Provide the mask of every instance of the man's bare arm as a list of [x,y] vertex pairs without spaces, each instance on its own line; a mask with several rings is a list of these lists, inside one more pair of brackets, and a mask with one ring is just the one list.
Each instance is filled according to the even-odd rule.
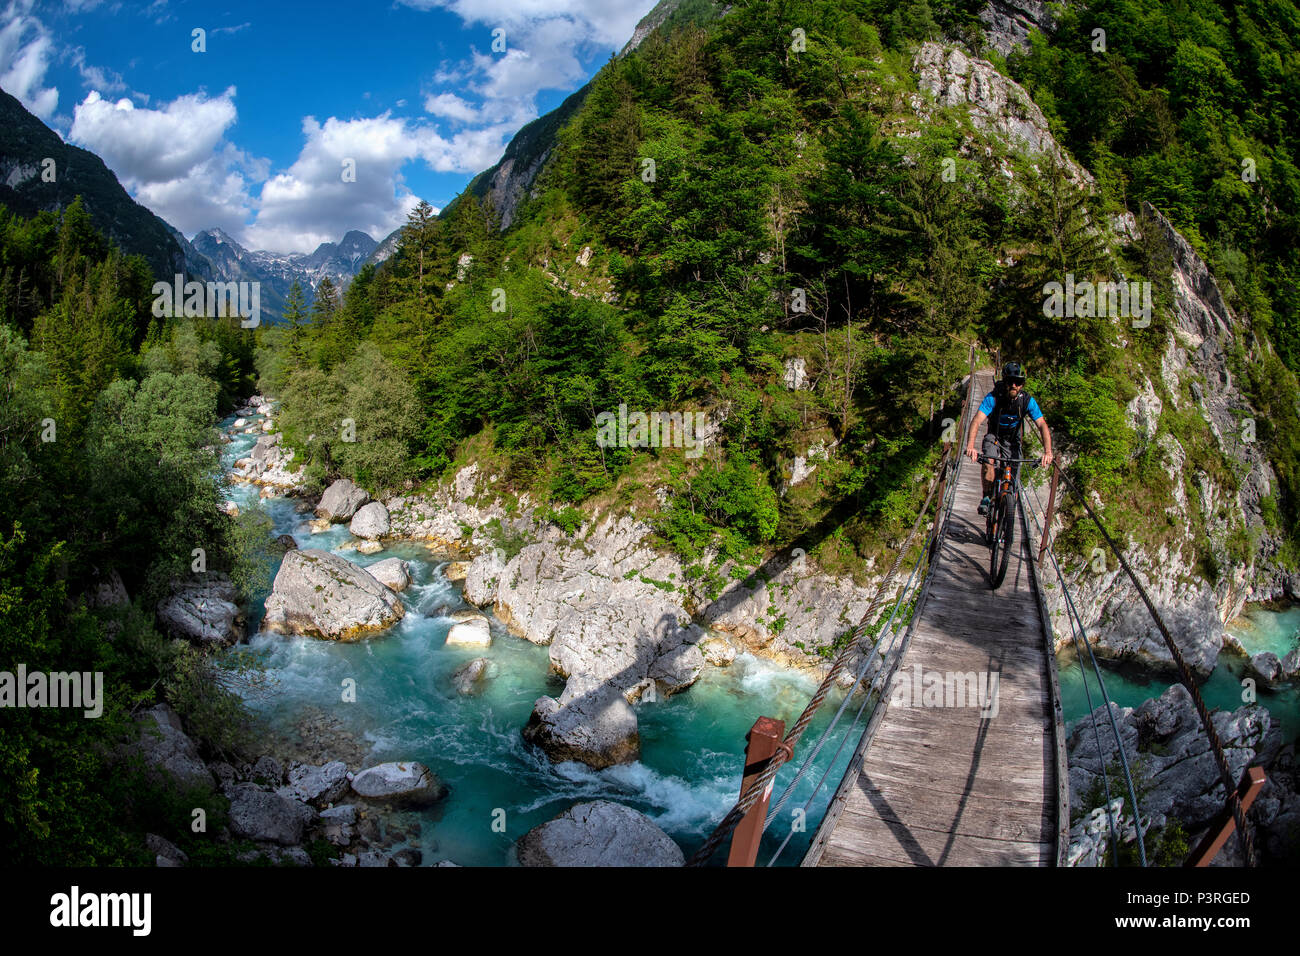
[[968,433],[965,452],[966,456],[972,460],[976,459],[975,444],[975,439],[980,426],[987,417],[983,412],[977,411],[973,419]]
[[1044,467],[1050,467],[1054,458],[1052,450],[1052,446],[1050,430],[1044,416],[1036,422],[1038,427],[1044,450],[1043,461]]

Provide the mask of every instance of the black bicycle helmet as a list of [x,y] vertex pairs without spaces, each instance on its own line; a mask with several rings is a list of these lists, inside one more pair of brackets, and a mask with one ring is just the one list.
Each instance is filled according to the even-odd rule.
[[1026,376],[1023,368],[1021,364],[1015,361],[1006,363],[1003,369],[1003,379],[1009,383],[1015,381],[1021,384],[1025,382]]

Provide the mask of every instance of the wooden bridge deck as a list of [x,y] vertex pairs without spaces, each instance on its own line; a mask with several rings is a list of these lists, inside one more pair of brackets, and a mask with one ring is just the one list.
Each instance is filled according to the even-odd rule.
[[[1062,792],[1064,768],[1055,663],[1047,649],[1023,523],[1020,519],[1004,582],[995,593],[989,586],[985,519],[976,512],[981,495],[979,465],[962,458],[953,507],[909,644],[904,650],[897,680],[914,680],[915,672],[998,674],[997,712],[985,720],[979,706],[891,706],[888,693],[878,706],[805,859],[804,866],[1056,865],[1062,850],[1061,819],[1069,819]],[[991,373],[977,373],[973,400],[978,403],[991,387]]]

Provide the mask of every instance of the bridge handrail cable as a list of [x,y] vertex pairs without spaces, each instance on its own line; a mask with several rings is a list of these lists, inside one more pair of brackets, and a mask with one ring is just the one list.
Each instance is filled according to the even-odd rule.
[[1053,462],[1056,472],[1074,494],[1137,590],[1162,637],[1178,671],[1180,681],[1190,695],[1208,741],[1218,769],[1227,791],[1227,804],[1232,814],[1247,867],[1255,864],[1253,840],[1247,828],[1237,788],[1209,713],[1186,661],[1149,596],[1125,557],[1090,505],[1058,462]]

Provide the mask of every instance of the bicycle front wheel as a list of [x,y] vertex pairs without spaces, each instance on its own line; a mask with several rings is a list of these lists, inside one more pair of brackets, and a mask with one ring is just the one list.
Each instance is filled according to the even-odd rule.
[[1004,495],[1000,501],[996,535],[1000,540],[991,564],[992,587],[996,589],[1004,580],[1015,535],[1015,520],[1016,512],[1011,495]]

